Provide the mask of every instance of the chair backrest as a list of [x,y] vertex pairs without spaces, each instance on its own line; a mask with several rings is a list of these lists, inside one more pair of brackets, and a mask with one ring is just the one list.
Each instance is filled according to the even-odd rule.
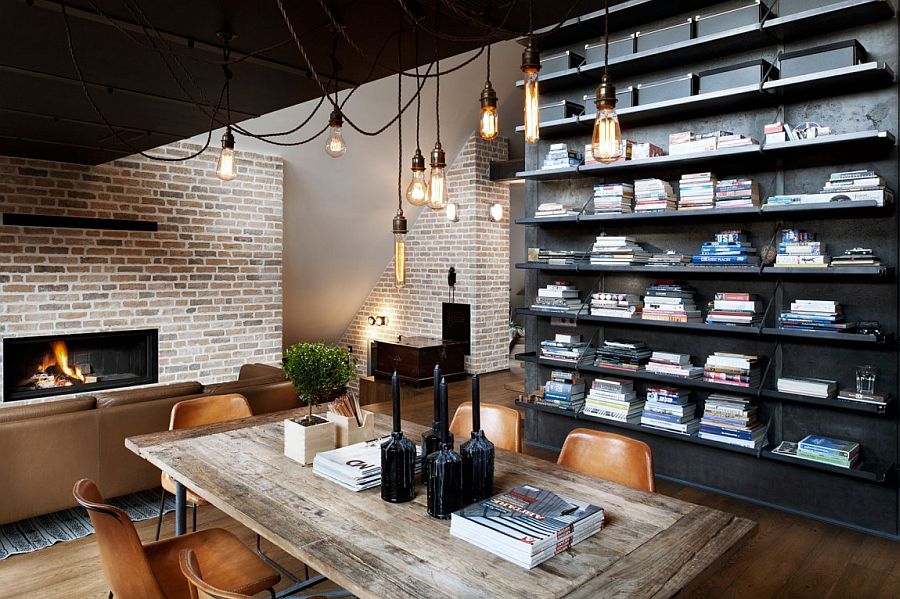
[[612,481],[634,488],[655,493],[655,482],[651,448],[645,443],[625,436],[583,428],[576,428],[569,433],[564,443],[557,463],[578,470],[586,474]]
[[191,599],[250,599],[251,596],[239,593],[227,591],[219,589],[204,581],[196,555],[192,549],[186,548],[179,553],[179,563],[181,571],[187,580],[190,591]]
[[239,394],[205,396],[179,402],[173,406],[170,419],[170,430],[181,429],[245,418],[253,416],[250,406],[245,397]]
[[[482,402],[480,406],[480,412],[481,428],[489,440],[498,448],[518,453],[522,453],[523,433],[523,421],[520,413],[516,409]],[[472,430],[472,402],[464,402],[457,409],[449,428],[459,441],[461,443],[468,439]]]
[[77,502],[87,510],[95,531],[100,553],[102,569],[111,591],[115,596],[124,598],[137,597],[152,599],[165,597],[155,577],[148,561],[143,547],[130,518],[123,510],[106,504],[95,483],[88,479],[81,479],[73,486],[73,494]]

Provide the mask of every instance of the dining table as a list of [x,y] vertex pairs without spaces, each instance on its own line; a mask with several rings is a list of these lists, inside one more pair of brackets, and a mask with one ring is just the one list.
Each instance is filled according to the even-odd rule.
[[[411,502],[395,504],[382,501],[379,488],[353,492],[316,474],[312,465],[305,466],[284,455],[284,420],[300,417],[304,408],[186,429],[140,435],[126,439],[126,447],[176,480],[176,534],[185,533],[185,488],[189,488],[210,504],[355,596],[365,599],[441,598],[534,598],[667,597],[689,593],[755,534],[756,522],[719,510],[593,477],[528,454],[496,450],[494,490],[498,493],[526,483],[603,507],[606,519],[600,531],[532,569],[525,569],[450,534],[450,521],[427,515],[425,486],[417,484],[417,495]],[[388,415],[375,415],[376,436],[390,435],[392,421]],[[426,427],[403,420],[402,427],[406,436],[418,442]]]

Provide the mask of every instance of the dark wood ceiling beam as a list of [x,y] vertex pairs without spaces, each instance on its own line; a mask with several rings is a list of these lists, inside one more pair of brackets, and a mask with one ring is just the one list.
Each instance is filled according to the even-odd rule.
[[[140,97],[162,102],[187,106],[195,108],[199,105],[211,109],[215,107],[208,104],[147,92],[114,86],[85,80],[85,84],[89,87],[102,90],[106,93],[111,92]],[[80,86],[81,83],[79,79],[62,75],[18,67],[12,65],[0,64],[0,71]],[[249,118],[257,118],[260,114],[243,111],[232,108],[230,113]]]
[[[124,30],[144,36],[144,30],[139,24],[113,17],[104,17],[94,12],[67,5],[65,10],[69,16],[111,27],[113,23]],[[312,75],[308,69],[257,56],[248,56],[249,52],[240,51],[232,47],[232,59],[242,59],[243,62],[311,79]],[[222,58],[223,47],[157,29],[160,36],[167,41],[185,47],[215,55],[218,59]],[[62,2],[54,0],[19,0],[24,3],[39,8],[56,12],[61,12]],[[357,86],[356,82],[340,77],[336,77],[339,83],[346,86]]]
[[[48,120],[53,122],[68,123],[91,127],[101,128],[107,130],[109,129],[105,123],[100,122],[34,112],[0,106],[0,112],[44,120]],[[109,125],[118,131],[148,135],[166,137],[177,140],[184,138],[183,134],[172,133],[155,130],[138,128],[111,123]]]

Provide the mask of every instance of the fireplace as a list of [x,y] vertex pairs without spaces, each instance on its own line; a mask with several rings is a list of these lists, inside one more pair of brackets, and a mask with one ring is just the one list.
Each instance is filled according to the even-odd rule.
[[14,338],[3,339],[3,402],[87,392],[155,383],[158,379],[158,331],[154,329],[111,332]]

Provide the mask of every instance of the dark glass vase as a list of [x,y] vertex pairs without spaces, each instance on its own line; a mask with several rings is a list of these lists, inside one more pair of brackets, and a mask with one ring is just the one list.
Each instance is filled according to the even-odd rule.
[[441,405],[441,424],[442,444],[440,449],[427,456],[426,464],[430,473],[427,485],[427,511],[430,516],[443,519],[449,518],[453,512],[462,507],[462,459],[453,449],[451,444],[447,442],[449,437],[448,426],[448,410],[447,387],[446,381],[442,380],[440,385]]
[[395,503],[410,502],[415,496],[415,469],[417,457],[415,444],[404,436],[401,429],[399,376],[396,370],[392,376],[393,426],[393,431],[389,439],[381,445],[381,496],[384,501]]
[[[434,369],[433,390],[434,388],[433,423],[432,427],[422,434],[422,483],[427,486],[429,477],[429,470],[427,458],[429,455],[441,449],[441,424],[440,401],[440,389],[441,377],[439,364]],[[450,448],[453,448],[453,434],[448,432]]]
[[465,506],[493,496],[495,448],[492,442],[488,440],[480,426],[480,381],[478,375],[472,375],[472,431],[470,439],[461,445],[460,450],[463,472],[463,500]]

